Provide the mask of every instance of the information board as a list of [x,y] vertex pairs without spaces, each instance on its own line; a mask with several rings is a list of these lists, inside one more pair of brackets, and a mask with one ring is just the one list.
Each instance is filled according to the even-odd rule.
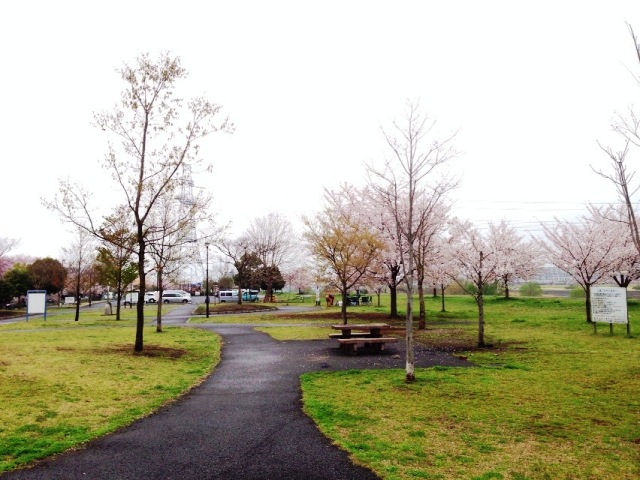
[[627,293],[625,288],[621,287],[591,287],[591,310],[593,322],[607,323],[628,324],[627,303]]
[[27,293],[27,309],[26,316],[27,322],[30,315],[40,314],[44,314],[46,320],[46,294],[47,294],[45,290],[29,290]]

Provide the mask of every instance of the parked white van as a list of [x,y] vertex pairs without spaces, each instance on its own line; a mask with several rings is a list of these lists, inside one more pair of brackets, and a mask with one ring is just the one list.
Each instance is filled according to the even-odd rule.
[[222,290],[218,292],[218,296],[220,303],[237,303],[238,301],[238,290]]

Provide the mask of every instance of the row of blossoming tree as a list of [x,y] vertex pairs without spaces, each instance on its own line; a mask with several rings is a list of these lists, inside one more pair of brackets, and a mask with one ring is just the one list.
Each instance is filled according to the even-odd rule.
[[557,266],[573,278],[586,292],[586,319],[591,322],[590,289],[595,283],[610,282],[614,272],[625,271],[630,279],[640,277],[638,254],[623,211],[612,207],[586,206],[586,213],[577,219],[565,220],[557,219],[553,225],[542,225],[543,237],[527,238],[505,220],[482,229],[469,222],[452,216],[450,195],[458,183],[443,168],[456,154],[453,144],[455,133],[439,140],[432,135],[435,124],[420,112],[417,104],[409,103],[402,123],[394,123],[390,131],[384,133],[391,157],[380,166],[367,165],[369,182],[366,186],[342,185],[338,190],[325,190],[324,208],[314,216],[304,219],[305,231],[304,236],[316,262],[316,270],[342,293],[342,322],[347,323],[348,291],[360,284],[388,287],[391,293],[391,315],[397,314],[396,289],[402,283],[406,292],[406,381],[414,380],[413,330],[414,326],[413,297],[417,293],[419,309],[418,327],[425,327],[425,285],[446,286],[454,281],[476,300],[478,312],[478,347],[485,347],[483,291],[495,281],[501,284],[508,299],[512,281],[530,279],[547,262]]

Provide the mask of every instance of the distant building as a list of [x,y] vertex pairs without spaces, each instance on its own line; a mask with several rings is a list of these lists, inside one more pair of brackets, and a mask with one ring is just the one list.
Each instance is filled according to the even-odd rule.
[[541,268],[536,275],[535,275],[529,280],[543,285],[568,285],[576,283],[574,279],[569,275],[556,266],[549,265]]

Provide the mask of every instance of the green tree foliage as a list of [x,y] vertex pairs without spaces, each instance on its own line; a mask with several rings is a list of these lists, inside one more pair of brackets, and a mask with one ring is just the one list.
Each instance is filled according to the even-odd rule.
[[286,284],[286,282],[277,266],[269,266],[271,267],[264,266],[259,270],[260,278],[260,288],[268,292],[269,286],[273,290],[282,290]]
[[219,278],[218,283],[218,288],[221,290],[229,290],[233,288],[235,284],[234,282],[234,278],[230,276],[223,276]]
[[520,286],[519,291],[521,296],[525,296],[536,297],[542,296],[542,289],[540,285],[536,282],[529,282]]
[[[482,287],[482,295],[496,295],[501,292],[499,292],[499,284],[497,280],[493,282],[484,284]],[[469,281],[463,281],[463,289],[465,293],[472,295],[477,295],[478,291],[477,286],[473,282]]]
[[61,292],[64,288],[68,274],[67,270],[60,261],[47,256],[46,258],[36,260],[26,268],[31,278],[34,289],[46,290],[49,294],[55,294]]
[[233,263],[238,273],[232,278],[241,289],[259,289],[262,279],[262,274],[261,267],[264,265],[256,253],[243,253],[239,259]]
[[[113,245],[107,246],[99,247],[96,259],[95,268],[98,279],[98,283],[114,288],[116,294],[116,298],[120,298],[127,286],[137,278],[138,274],[138,266],[137,262],[132,261],[130,257],[131,253],[123,254],[123,250]],[[116,308],[116,319],[120,320],[120,302],[118,302]]]
[[3,309],[5,305],[10,302],[14,295],[14,290],[11,284],[3,278],[0,278],[0,304]]
[[4,280],[10,284],[13,291],[13,296],[17,296],[19,298],[26,296],[27,291],[34,288],[34,286],[26,265],[18,263],[5,273]]

